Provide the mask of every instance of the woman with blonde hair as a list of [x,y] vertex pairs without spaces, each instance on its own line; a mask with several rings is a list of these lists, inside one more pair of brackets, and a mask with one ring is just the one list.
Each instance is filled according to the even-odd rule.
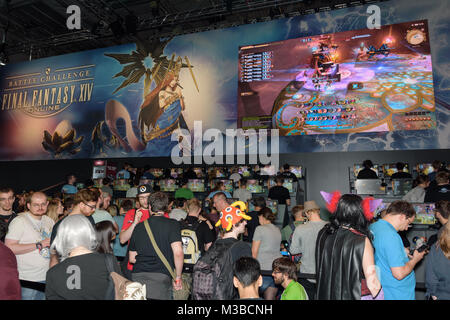
[[49,203],[47,210],[47,216],[52,219],[55,223],[59,221],[62,217],[64,213],[64,207],[60,199],[58,198],[53,198]]
[[450,300],[450,223],[447,222],[443,227],[437,242],[431,246],[430,251],[426,259],[426,279],[425,279],[427,291],[426,296],[434,300]]

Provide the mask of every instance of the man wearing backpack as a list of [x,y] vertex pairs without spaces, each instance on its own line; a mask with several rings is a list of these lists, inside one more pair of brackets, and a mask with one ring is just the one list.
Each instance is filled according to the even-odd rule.
[[180,221],[182,242],[183,246],[184,257],[183,272],[182,276],[186,284],[189,284],[188,288],[182,288],[187,291],[186,293],[186,297],[189,295],[192,282],[192,274],[194,265],[199,259],[210,247],[215,240],[215,233],[211,225],[208,225],[209,221],[200,220],[199,215],[201,211],[201,203],[195,197],[187,202],[186,206],[188,213],[186,219]]
[[193,272],[193,285],[192,296],[194,300],[231,300],[238,298],[238,294],[233,284],[233,266],[238,259],[245,256],[250,257],[252,256],[251,248],[248,243],[238,240],[239,235],[244,233],[247,222],[251,218],[238,208],[234,207],[235,203],[221,211],[220,218],[216,225],[219,227],[223,235],[221,239],[216,240],[209,250],[201,257],[194,267]]

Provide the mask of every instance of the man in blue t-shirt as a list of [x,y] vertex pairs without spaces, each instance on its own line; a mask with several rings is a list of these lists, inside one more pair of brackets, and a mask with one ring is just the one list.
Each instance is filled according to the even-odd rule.
[[76,181],[76,177],[74,174],[70,174],[66,176],[66,184],[62,187],[61,192],[64,194],[69,194],[73,195],[77,193],[78,191],[77,187],[74,185]]
[[410,224],[414,221],[415,215],[415,211],[412,205],[405,201],[395,201],[387,209],[386,216],[370,226],[370,229],[375,237],[373,243],[375,250],[375,264],[379,269],[381,282],[386,300],[415,300],[415,288],[416,282],[414,270],[415,265],[424,257],[427,251],[419,252],[415,250],[413,256],[409,255],[404,246],[398,231],[407,230]]

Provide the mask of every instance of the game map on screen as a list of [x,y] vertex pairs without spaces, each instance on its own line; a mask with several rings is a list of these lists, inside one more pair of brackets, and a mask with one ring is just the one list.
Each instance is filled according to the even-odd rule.
[[379,29],[366,29],[292,39],[262,44],[242,46],[239,48],[238,127],[245,129],[280,129],[279,134],[283,136],[364,132],[381,132],[403,130],[425,130],[436,129],[436,121],[431,56],[427,20],[423,20],[383,26]]

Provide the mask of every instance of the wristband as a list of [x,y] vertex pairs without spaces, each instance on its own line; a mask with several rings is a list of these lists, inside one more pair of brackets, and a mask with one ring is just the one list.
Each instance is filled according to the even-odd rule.
[[36,245],[36,249],[41,250],[42,249],[42,245],[41,242],[38,242],[34,245]]
[[180,279],[176,279],[175,281],[175,285],[176,283],[177,285],[181,283],[182,280]]

